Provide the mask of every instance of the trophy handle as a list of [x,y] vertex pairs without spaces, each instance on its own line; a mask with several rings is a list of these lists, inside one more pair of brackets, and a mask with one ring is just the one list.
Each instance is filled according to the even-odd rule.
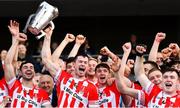
[[[37,41],[38,40],[47,34],[42,30],[41,29],[41,34],[37,36],[36,37]],[[54,23],[51,21],[50,20],[50,24],[52,28],[52,31],[55,27]]]
[[23,30],[24,33],[28,32],[27,31],[27,29],[32,17],[36,15],[35,14],[31,14],[28,19],[26,23],[25,28]]

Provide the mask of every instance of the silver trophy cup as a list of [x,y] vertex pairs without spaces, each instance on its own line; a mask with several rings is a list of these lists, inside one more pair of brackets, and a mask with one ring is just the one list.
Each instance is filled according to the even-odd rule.
[[[45,2],[43,2],[40,4],[38,9],[35,14],[31,14],[28,19],[25,27],[23,31],[25,34],[27,31],[27,30],[31,32],[32,34],[36,35],[36,38],[39,39],[43,36],[45,35],[45,34],[43,30],[49,23],[53,30],[55,28],[54,23],[51,21],[54,19],[57,17],[58,17],[59,13],[57,8],[51,5],[44,1]],[[39,35],[37,34],[42,33]]]

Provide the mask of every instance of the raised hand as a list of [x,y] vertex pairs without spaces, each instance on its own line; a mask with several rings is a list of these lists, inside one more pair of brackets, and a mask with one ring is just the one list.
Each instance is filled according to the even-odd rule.
[[173,55],[177,55],[178,54],[180,50],[179,46],[175,43],[171,43],[170,42],[169,47],[172,51]]
[[18,36],[19,34],[19,23],[13,20],[10,20],[10,24],[8,26],[9,30],[13,37],[14,36]]
[[168,58],[171,54],[172,53],[172,49],[171,49],[168,47],[167,47],[163,49],[162,48],[161,52],[163,56],[164,59]]
[[87,38],[82,35],[77,35],[76,38],[75,42],[76,40],[76,44],[80,44],[80,45],[84,43],[86,39]]
[[146,51],[146,47],[143,45],[137,45],[136,48],[136,52],[143,55]]
[[100,54],[105,55],[109,55],[111,51],[106,47],[108,46],[104,46],[104,47],[100,49]]
[[155,41],[160,42],[165,39],[166,35],[165,33],[160,32],[156,34]]
[[75,40],[75,36],[72,34],[67,33],[64,39],[65,41],[69,42],[73,42]]
[[128,42],[126,43],[122,46],[124,53],[130,53],[131,51],[131,44],[132,43]]

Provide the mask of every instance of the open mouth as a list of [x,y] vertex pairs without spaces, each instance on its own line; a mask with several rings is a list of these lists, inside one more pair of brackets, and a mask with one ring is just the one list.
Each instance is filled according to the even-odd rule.
[[101,80],[103,80],[107,77],[101,76],[103,77],[100,77]]
[[32,72],[31,71],[27,71],[26,74],[28,75],[32,75]]
[[167,87],[172,87],[172,83],[170,82],[166,82],[165,85]]
[[78,69],[81,71],[85,71],[85,69],[81,67]]

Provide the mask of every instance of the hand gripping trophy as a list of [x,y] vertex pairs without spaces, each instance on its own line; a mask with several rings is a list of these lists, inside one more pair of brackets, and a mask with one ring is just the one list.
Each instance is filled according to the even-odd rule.
[[[44,1],[39,5],[38,9],[35,14],[31,14],[28,19],[25,27],[23,31],[25,34],[27,31],[27,30],[33,34],[36,35],[36,38],[39,39],[45,35],[45,34],[43,30],[48,24],[52,27],[53,30],[55,27],[53,22],[51,21],[54,19],[59,16],[58,8],[51,5]],[[38,35],[39,34],[41,35]]]

